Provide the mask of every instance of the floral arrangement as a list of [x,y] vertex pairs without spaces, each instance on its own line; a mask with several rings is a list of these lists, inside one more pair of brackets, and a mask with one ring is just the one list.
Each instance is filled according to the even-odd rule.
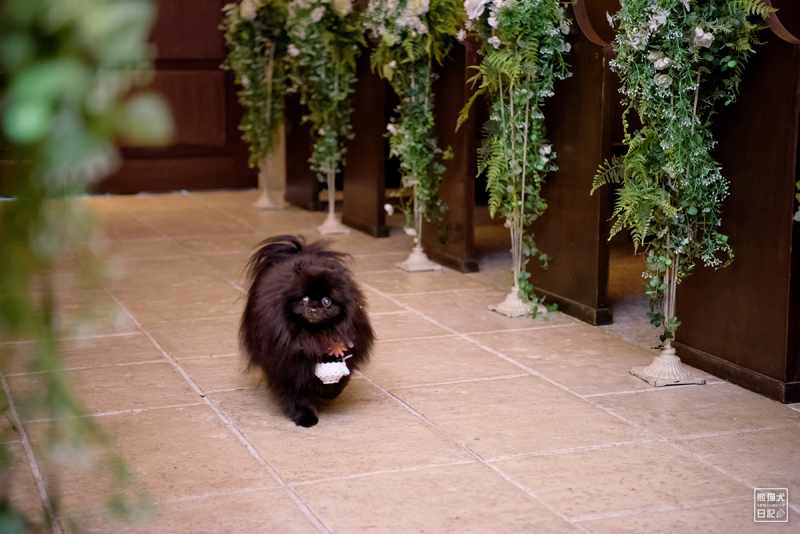
[[[636,247],[644,246],[647,251],[647,293],[651,299],[649,317],[653,325],[664,327],[660,341],[669,343],[680,323],[674,313],[676,286],[694,267],[698,259],[708,266],[725,266],[734,258],[726,235],[720,233],[722,203],[728,194],[728,185],[711,153],[715,143],[710,130],[710,119],[721,101],[726,106],[734,101],[745,63],[754,50],[757,32],[771,9],[758,0],[626,0],[618,13],[608,19],[611,25],[619,28],[613,46],[618,55],[610,67],[621,76],[624,101],[628,107],[623,116],[627,154],[601,166],[594,181],[593,190],[609,182],[621,184],[613,215],[616,219],[611,234],[629,228]],[[637,112],[643,124],[641,129],[630,134],[625,118],[632,108]]]
[[287,49],[288,54],[289,76],[294,91],[299,91],[302,103],[308,108],[308,115],[303,119],[312,122],[313,153],[309,161],[321,181],[327,178],[330,183],[343,160],[345,150],[344,141],[353,137],[350,119],[352,109],[350,99],[356,77],[356,62],[365,43],[364,32],[359,13],[353,11],[352,0],[292,0],[289,4],[286,28],[290,42]]
[[441,65],[453,47],[464,19],[464,12],[460,0],[372,0],[367,8],[365,24],[378,43],[371,57],[372,68],[388,81],[400,98],[397,115],[387,126],[392,156],[399,158],[403,175],[403,189],[413,188],[413,203],[403,202],[404,191],[398,193],[406,219],[406,232],[420,239],[422,216],[440,230],[440,237],[446,237],[442,216],[447,207],[437,195],[445,168],[441,161],[453,157],[450,148],[442,152],[433,133],[434,119],[432,84],[434,78],[433,61]]
[[289,39],[285,29],[288,7],[286,0],[243,0],[241,4],[228,4],[223,8],[224,18],[221,26],[229,52],[221,68],[235,72],[235,81],[243,88],[236,94],[245,112],[238,128],[243,132],[242,137],[249,146],[250,151],[249,166],[254,167],[272,152],[275,146],[276,135],[283,120],[284,103],[282,98],[286,88],[286,78],[284,58],[289,44]]
[[[87,320],[78,321],[77,330],[61,331],[55,293],[65,278],[56,274],[56,265],[64,258],[82,263],[71,283],[81,288],[102,271],[97,229],[81,198],[90,184],[114,171],[120,162],[116,145],[120,139],[138,146],[167,144],[174,130],[167,105],[159,95],[134,90],[151,81],[152,48],[147,43],[157,9],[151,0],[14,1],[0,3],[0,143],[5,164],[0,182],[0,300],[0,340],[27,340],[31,343],[0,345],[3,364],[27,358],[23,345],[31,349],[26,369],[39,373],[40,385],[27,393],[10,391],[5,377],[0,372],[0,416],[9,438],[0,442],[0,532],[78,531],[88,529],[74,509],[70,518],[59,506],[58,489],[65,482],[63,465],[89,472],[106,491],[107,513],[130,515],[138,491],[110,436],[105,433],[95,417],[84,417],[84,408],[71,392],[60,349],[63,334],[88,333],[97,303],[85,296],[80,303]],[[13,489],[15,466],[32,461],[35,450],[40,471],[45,525],[38,524],[36,505],[19,509],[7,492]],[[19,416],[33,416],[49,421],[36,442],[28,441],[26,425],[21,425]],[[12,446],[14,433],[26,447]],[[27,508],[34,513],[27,518],[23,511]],[[96,513],[98,503],[88,502]]]
[[572,47],[564,40],[571,24],[558,0],[467,0],[465,4],[470,30],[477,34],[482,44],[480,50],[483,60],[471,82],[480,84],[462,112],[458,126],[466,119],[470,108],[477,97],[482,94],[490,104],[490,120],[484,125],[485,137],[479,152],[479,173],[487,172],[490,214],[501,213],[511,231],[514,284],[512,291],[524,302],[529,304],[531,313],[535,318],[540,300],[534,293],[525,268],[530,256],[536,256],[547,266],[547,255],[537,249],[529,225],[545,212],[547,205],[540,193],[546,174],[557,169],[555,162],[556,155],[546,137],[543,106],[546,98],[553,95],[554,81],[569,76],[565,55]]

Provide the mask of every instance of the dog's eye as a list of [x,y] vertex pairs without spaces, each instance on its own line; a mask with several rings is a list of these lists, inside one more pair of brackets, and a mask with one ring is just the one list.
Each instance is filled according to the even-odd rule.
[[307,296],[302,299],[302,303],[307,305],[308,304],[310,300],[308,296]]
[[329,308],[331,304],[331,300],[327,297],[324,297],[321,302],[322,302],[323,306],[327,308],[328,306]]

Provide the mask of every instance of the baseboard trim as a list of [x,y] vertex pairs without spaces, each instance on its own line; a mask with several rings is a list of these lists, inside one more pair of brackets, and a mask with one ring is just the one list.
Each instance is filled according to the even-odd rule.
[[592,325],[597,326],[609,325],[613,323],[613,312],[611,308],[605,307],[595,308],[572,300],[540,288],[534,288],[535,294],[546,297],[546,303],[549,302],[558,304],[558,311],[560,311]]
[[762,374],[716,356],[673,340],[672,345],[683,362],[713,375],[782,403],[791,403],[800,402],[800,382],[785,382]]

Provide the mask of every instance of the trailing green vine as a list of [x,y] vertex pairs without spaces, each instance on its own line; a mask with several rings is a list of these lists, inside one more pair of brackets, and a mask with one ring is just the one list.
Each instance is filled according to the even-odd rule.
[[288,7],[287,0],[243,0],[241,4],[228,4],[223,8],[224,19],[221,25],[229,52],[221,68],[235,72],[235,81],[243,88],[236,94],[245,112],[238,128],[243,132],[242,137],[249,146],[250,151],[249,166],[254,167],[274,150],[277,132],[283,122],[284,104],[284,93],[286,89],[285,55],[288,49],[289,39],[285,29]]
[[[88,185],[116,168],[119,157],[114,145],[119,137],[132,144],[162,144],[170,139],[172,126],[167,108],[160,98],[147,92],[131,96],[130,90],[147,82],[151,53],[147,41],[155,14],[154,2],[138,0],[85,0],[77,3],[60,0],[10,0],[0,4],[0,154],[4,174],[0,186],[0,280],[0,339],[20,342],[0,345],[1,363],[28,357],[27,370],[37,372],[41,384],[33,394],[15,396],[13,405],[0,406],[0,416],[11,421],[11,429],[26,443],[14,413],[52,421],[35,449],[50,496],[44,503],[47,521],[77,530],[73,522],[80,519],[59,518],[57,487],[47,468],[89,461],[109,468],[117,485],[108,494],[110,510],[120,514],[129,509],[121,491],[128,482],[128,471],[94,418],[83,417],[83,409],[70,392],[60,356],[59,323],[55,307],[56,263],[66,256],[80,257],[86,271],[99,268],[89,238],[95,233],[92,220],[75,197],[86,193]],[[0,441],[0,531],[21,532],[36,528],[8,499],[12,448]],[[106,463],[88,450],[98,445],[107,450]],[[15,461],[25,466],[33,449],[18,448],[22,457]],[[0,368],[0,386],[9,394],[4,368]]]
[[359,13],[354,11],[350,0],[292,0],[289,5],[286,27],[290,41],[287,58],[290,69],[289,76],[294,91],[299,91],[302,103],[308,108],[308,114],[303,119],[312,123],[313,152],[309,162],[321,181],[332,176],[343,162],[345,151],[344,141],[353,137],[350,118],[352,112],[351,95],[356,78],[357,59],[365,45],[364,32]]
[[[650,297],[649,317],[653,325],[663,327],[662,342],[669,342],[680,323],[674,312],[676,286],[691,272],[698,260],[712,267],[726,266],[734,258],[727,236],[720,232],[722,203],[728,194],[728,185],[711,153],[715,143],[711,133],[711,118],[721,101],[726,106],[734,101],[745,63],[754,50],[757,32],[764,27],[761,21],[772,11],[759,0],[626,0],[619,12],[608,20],[619,28],[613,46],[618,55],[610,67],[621,76],[623,94],[628,107],[623,116],[627,154],[601,166],[595,178],[592,191],[608,183],[621,184],[613,215],[616,219],[610,234],[630,229],[636,247],[645,247],[647,254],[647,293]],[[638,113],[644,127],[631,134],[625,118],[632,109]]]
[[[531,256],[537,256],[546,268],[548,256],[536,247],[533,236],[529,229],[530,224],[545,212],[547,205],[540,192],[547,173],[556,170],[556,155],[546,137],[544,110],[545,98],[553,95],[554,81],[570,76],[565,57],[571,46],[565,40],[570,22],[565,16],[564,9],[557,0],[496,0],[490,4],[487,0],[467,0],[465,6],[472,28],[482,43],[480,50],[483,60],[471,82],[480,84],[460,115],[459,126],[464,122],[476,98],[482,94],[490,104],[490,120],[484,125],[485,137],[479,152],[479,174],[486,171],[490,213],[493,217],[499,211],[511,231],[514,278],[520,298],[531,304],[531,313],[535,318],[540,300],[535,294],[525,268]],[[556,309],[554,304],[548,310]]]
[[445,167],[441,162],[452,158],[451,148],[442,151],[433,132],[435,119],[433,101],[432,83],[434,79],[433,62],[441,65],[451,51],[465,18],[461,0],[372,0],[366,13],[366,26],[378,42],[371,56],[372,69],[388,80],[400,99],[396,117],[387,126],[392,156],[399,158],[403,175],[403,189],[413,188],[413,202],[403,202],[404,191],[397,192],[406,218],[406,231],[417,237],[421,231],[419,213],[438,230],[443,241],[447,234],[442,215],[447,208],[439,196],[439,187]]

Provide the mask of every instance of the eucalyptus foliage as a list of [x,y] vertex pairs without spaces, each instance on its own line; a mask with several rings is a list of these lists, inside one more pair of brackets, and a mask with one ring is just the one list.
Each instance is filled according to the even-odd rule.
[[344,141],[353,137],[351,122],[352,105],[350,97],[356,80],[357,60],[365,43],[364,32],[359,13],[354,11],[351,0],[292,0],[289,4],[286,28],[290,39],[288,50],[289,77],[294,91],[299,91],[302,103],[308,108],[308,115],[303,119],[312,123],[313,152],[309,162],[321,181],[336,172],[343,160],[345,150]]
[[[694,267],[697,261],[713,267],[726,266],[734,257],[726,235],[720,233],[722,203],[728,195],[728,183],[710,152],[715,144],[711,132],[711,119],[721,103],[726,106],[734,102],[745,64],[757,43],[756,34],[771,9],[758,0],[626,0],[619,12],[608,20],[619,28],[613,46],[618,55],[610,67],[620,75],[626,110],[623,116],[628,153],[601,166],[593,183],[593,191],[608,182],[621,184],[613,215],[616,219],[610,234],[629,228],[636,247],[645,247],[647,254],[647,293],[650,297],[649,317],[653,325],[663,327],[662,343],[672,338],[680,323],[674,314],[675,287]],[[644,126],[631,134],[626,118],[631,110],[637,112]]]
[[499,211],[511,230],[514,280],[524,301],[531,302],[534,317],[540,300],[534,293],[529,273],[524,270],[531,256],[537,256],[546,268],[548,256],[537,248],[529,227],[548,207],[540,191],[547,173],[557,170],[556,155],[546,137],[544,118],[545,98],[553,95],[554,81],[570,76],[565,57],[571,46],[564,40],[571,24],[558,0],[467,0],[465,7],[473,29],[480,39],[483,59],[477,73],[471,80],[478,88],[462,111],[459,126],[465,120],[476,98],[482,95],[490,103],[490,118],[484,126],[485,136],[479,152],[479,174],[486,171],[490,213],[493,217]]
[[[147,81],[152,49],[146,43],[155,14],[153,2],[137,0],[6,0],[0,6],[0,157],[4,158],[0,195],[9,201],[0,202],[0,340],[25,339],[30,341],[0,347],[11,359],[29,355],[20,354],[22,347],[30,347],[29,370],[40,372],[41,386],[35,394],[14,398],[14,411],[54,419],[48,428],[44,461],[63,464],[76,459],[89,444],[107,446],[109,442],[92,418],[82,417],[83,410],[70,393],[60,359],[54,291],[54,264],[72,250],[91,266],[93,253],[85,241],[93,234],[91,219],[73,197],[85,193],[89,183],[106,175],[119,161],[114,145],[120,137],[135,145],[162,143],[170,138],[172,125],[164,102],[148,92],[130,96],[130,89]],[[13,532],[25,531],[31,524],[8,503],[8,488],[0,487],[0,531]],[[0,482],[9,481],[10,450],[0,442]],[[123,482],[127,473],[123,463],[114,455],[110,457],[117,482]],[[59,503],[53,494],[45,506],[47,519],[55,522]],[[123,511],[124,503],[117,493],[108,495],[114,511]],[[20,431],[8,405],[2,415],[12,421],[12,430]],[[8,395],[6,378],[0,372],[0,384]]]
[[249,163],[252,168],[274,151],[277,133],[283,121],[284,109],[284,94],[286,87],[285,56],[289,43],[285,27],[288,9],[287,0],[244,0],[241,4],[228,4],[223,8],[224,19],[221,25],[229,52],[221,68],[235,72],[235,81],[243,88],[236,94],[245,112],[238,128],[243,132],[242,137],[250,149]]
[[[445,166],[441,162],[453,158],[451,149],[442,151],[433,132],[435,122],[432,86],[435,76],[433,71],[434,61],[441,66],[456,42],[459,29],[465,18],[461,0],[372,0],[366,13],[366,25],[378,43],[371,56],[372,69],[389,81],[400,100],[396,116],[387,126],[392,155],[399,158],[403,175],[403,187],[414,189],[414,204],[402,202],[402,207],[406,217],[406,231],[418,234],[415,210],[419,212],[445,236],[442,214],[447,208],[438,194]],[[403,198],[403,190],[396,196]]]

